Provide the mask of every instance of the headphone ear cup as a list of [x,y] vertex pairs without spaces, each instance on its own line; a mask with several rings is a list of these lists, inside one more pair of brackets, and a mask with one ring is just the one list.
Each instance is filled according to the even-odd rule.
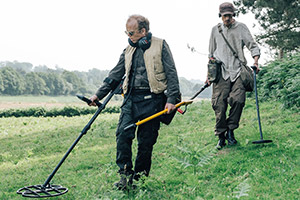
[[141,38],[138,42],[138,46],[141,47],[142,47],[148,43],[147,37],[145,36]]
[[140,38],[138,42],[134,43],[129,39],[131,38],[128,38],[128,43],[133,47],[139,47],[143,49],[144,50],[148,49],[151,45],[151,41],[152,35],[150,32],[146,35],[148,36],[145,36],[141,38]]
[[221,13],[218,14],[220,19],[221,16]]
[[147,50],[151,45],[151,39],[152,35],[150,31],[147,35],[147,36],[142,37],[137,43],[139,47],[143,49],[143,50]]

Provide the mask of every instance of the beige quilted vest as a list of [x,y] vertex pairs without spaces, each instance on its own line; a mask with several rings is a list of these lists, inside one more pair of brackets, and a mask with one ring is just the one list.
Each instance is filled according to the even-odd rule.
[[[155,37],[152,37],[151,44],[150,48],[145,51],[144,54],[144,58],[147,74],[150,87],[150,91],[156,94],[162,93],[167,87],[167,82],[165,73],[163,67],[162,60],[161,55],[162,57],[162,52],[163,40]],[[136,48],[129,45],[126,49],[125,54],[125,73],[126,77],[123,84],[123,90],[125,95],[128,91],[129,77],[130,70],[132,65],[132,58],[134,51],[135,53]]]

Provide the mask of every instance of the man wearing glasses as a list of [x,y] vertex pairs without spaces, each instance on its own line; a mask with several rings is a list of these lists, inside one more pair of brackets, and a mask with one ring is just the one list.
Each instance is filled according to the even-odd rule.
[[132,15],[127,20],[125,33],[127,34],[129,44],[121,55],[118,63],[109,73],[103,84],[90,99],[93,103],[90,105],[95,105],[94,101],[100,100],[116,87],[125,75],[123,86],[124,100],[121,108],[121,112],[117,129],[116,134],[117,149],[116,162],[119,168],[119,173],[121,177],[120,181],[114,184],[119,189],[123,189],[132,184],[133,180],[138,180],[142,174],[148,176],[150,171],[153,146],[156,142],[160,125],[160,118],[156,118],[139,126],[137,132],[138,149],[134,167],[132,161],[132,141],[135,136],[135,128],[124,131],[127,126],[154,114],[164,109],[168,109],[168,114],[175,111],[175,104],[180,98],[179,83],[177,73],[172,55],[168,45],[165,40],[154,37],[149,30],[149,23],[148,19],[140,15]]

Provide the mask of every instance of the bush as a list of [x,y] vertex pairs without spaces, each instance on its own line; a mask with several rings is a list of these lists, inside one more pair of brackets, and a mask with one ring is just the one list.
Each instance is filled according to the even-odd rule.
[[[82,115],[93,114],[97,111],[95,110],[97,109],[88,107],[86,108],[77,107],[73,107],[67,106],[68,107],[60,108],[54,108],[47,110],[45,108],[41,107],[36,107],[24,109],[15,109],[1,110],[0,113],[0,117],[50,117],[65,116],[69,117]],[[108,107],[103,110],[102,113],[120,113],[120,108],[115,106],[113,107]]]
[[264,101],[272,99],[278,101],[282,102],[284,108],[289,108],[296,109],[298,112],[300,105],[300,98],[299,94],[300,88],[300,75],[299,71],[300,67],[300,53],[296,54],[296,55],[279,60],[274,61],[264,67],[262,71],[257,75],[259,76],[258,80],[258,84],[260,99]]

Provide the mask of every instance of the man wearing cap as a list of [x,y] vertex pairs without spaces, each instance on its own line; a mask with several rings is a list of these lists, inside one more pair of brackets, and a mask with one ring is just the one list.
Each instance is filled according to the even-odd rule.
[[[219,5],[219,15],[222,19],[223,23],[215,26],[212,29],[209,44],[209,59],[213,59],[222,62],[221,67],[221,75],[218,81],[213,83],[212,107],[215,112],[216,120],[215,131],[215,135],[220,138],[216,147],[220,150],[226,145],[226,140],[228,141],[228,145],[235,145],[237,142],[234,136],[234,130],[238,128],[240,119],[245,102],[245,89],[241,80],[240,75],[242,64],[247,65],[243,50],[244,46],[248,48],[254,60],[254,64],[257,68],[257,72],[259,71],[258,64],[258,60],[260,56],[260,50],[253,38],[249,30],[245,24],[238,22],[234,19],[236,10],[232,3],[226,2]],[[219,31],[222,31],[229,44],[233,48],[237,55],[237,57],[234,56],[232,51],[224,39]],[[229,103],[230,109],[228,116],[226,118],[226,111]],[[207,78],[207,83],[211,84]]]

